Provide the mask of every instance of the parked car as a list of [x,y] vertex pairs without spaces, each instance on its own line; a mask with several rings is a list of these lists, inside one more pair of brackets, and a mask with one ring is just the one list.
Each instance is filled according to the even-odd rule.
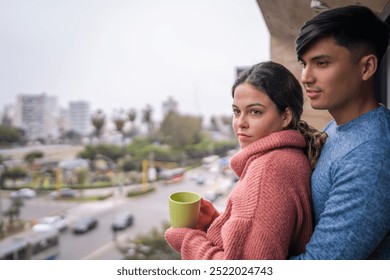
[[93,217],[81,217],[74,223],[72,228],[73,232],[74,233],[78,234],[79,233],[85,233],[97,227],[98,223],[98,222],[97,218]]
[[42,218],[38,220],[37,224],[34,225],[32,229],[38,231],[40,231],[40,229],[44,228],[43,225],[48,225],[55,228],[56,229],[61,232],[65,231],[67,229],[68,225],[65,217],[61,215],[57,215],[55,216],[49,216]]
[[22,199],[30,199],[36,197],[36,191],[31,189],[25,188],[23,188],[16,191],[10,193],[10,198],[13,199],[21,198]]
[[62,198],[71,198],[76,196],[76,191],[70,188],[62,188],[58,191],[55,191],[51,192],[49,196],[53,199]]
[[130,213],[124,212],[116,215],[112,224],[112,230],[116,231],[119,230],[123,230],[132,225],[134,220],[134,216]]
[[198,175],[195,179],[196,183],[199,185],[204,185],[204,184],[206,180],[204,176],[200,175]]

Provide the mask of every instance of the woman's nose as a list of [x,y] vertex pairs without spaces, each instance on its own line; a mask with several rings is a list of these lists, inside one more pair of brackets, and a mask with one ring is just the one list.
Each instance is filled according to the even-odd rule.
[[246,118],[245,114],[241,114],[238,120],[238,126],[241,128],[247,128],[248,126],[247,118]]

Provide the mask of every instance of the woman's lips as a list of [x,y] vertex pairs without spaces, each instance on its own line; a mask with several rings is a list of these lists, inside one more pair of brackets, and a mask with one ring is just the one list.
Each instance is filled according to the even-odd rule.
[[245,141],[249,139],[250,137],[251,136],[244,134],[240,133],[238,134],[237,135],[238,139],[241,141]]

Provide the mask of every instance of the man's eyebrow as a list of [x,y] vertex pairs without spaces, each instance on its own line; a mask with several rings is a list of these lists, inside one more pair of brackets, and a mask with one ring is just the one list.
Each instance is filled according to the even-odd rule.
[[324,54],[320,54],[318,55],[317,55],[311,58],[311,60],[315,60],[327,58],[328,59],[332,56]]
[[313,56],[307,59],[308,60],[303,59],[303,57],[298,57],[298,62],[306,62],[307,60],[312,61],[314,61],[322,59],[330,59],[331,57],[330,55],[324,54],[319,54],[314,56]]
[[317,55],[316,55],[312,57],[311,56],[309,60],[311,61],[314,61],[322,59],[328,59],[332,57],[329,55],[323,54],[319,54]]

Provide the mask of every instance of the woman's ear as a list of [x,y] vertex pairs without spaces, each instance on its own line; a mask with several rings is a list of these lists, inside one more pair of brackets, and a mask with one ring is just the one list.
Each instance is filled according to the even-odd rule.
[[372,54],[371,54],[364,56],[361,58],[362,72],[361,74],[362,80],[366,81],[372,77],[375,73],[377,69],[378,65],[378,61],[376,56]]
[[293,114],[291,108],[289,107],[288,106],[282,114],[282,121],[283,129],[284,129],[288,128],[291,124],[293,118]]

